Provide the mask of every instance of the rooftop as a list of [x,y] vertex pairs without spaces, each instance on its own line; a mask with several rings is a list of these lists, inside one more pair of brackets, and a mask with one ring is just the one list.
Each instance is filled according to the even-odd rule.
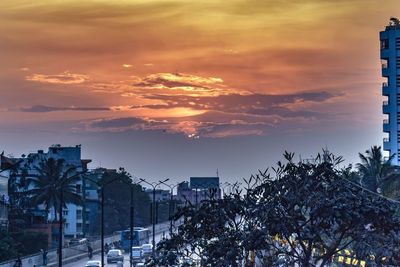
[[400,21],[399,19],[395,17],[391,17],[389,21],[389,26],[388,24],[385,28],[385,30],[400,30]]

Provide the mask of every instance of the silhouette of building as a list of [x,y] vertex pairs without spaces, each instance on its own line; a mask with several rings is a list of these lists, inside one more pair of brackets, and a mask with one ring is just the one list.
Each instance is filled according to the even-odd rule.
[[[169,201],[171,196],[171,194],[170,190],[158,189],[156,189],[155,192],[155,201],[158,202],[162,202]],[[149,196],[151,203],[153,200],[153,189],[149,188],[147,189],[145,189],[145,191]]]
[[220,188],[219,177],[190,177],[190,182],[184,182],[178,185],[177,190],[177,194],[176,199],[181,202],[189,202],[192,204],[197,204],[204,200],[208,199],[212,196],[217,199],[221,198],[221,192]]

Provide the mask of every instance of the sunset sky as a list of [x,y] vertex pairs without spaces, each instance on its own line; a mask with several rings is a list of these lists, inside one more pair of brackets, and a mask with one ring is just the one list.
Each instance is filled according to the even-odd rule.
[[136,176],[156,180],[166,177],[176,181],[192,176],[213,176],[218,168],[222,180],[237,180],[275,163],[286,149],[305,159],[325,147],[353,162],[357,161],[357,154],[372,145],[382,143],[381,86],[379,51],[379,33],[393,16],[400,15],[400,4],[398,0],[209,0],[194,1],[180,0],[93,0],[89,1],[61,0],[12,0],[0,2],[0,141],[5,153],[18,156],[59,143],[63,145],[82,144],[83,156],[94,159],[91,167],[102,166],[112,168],[123,166]]

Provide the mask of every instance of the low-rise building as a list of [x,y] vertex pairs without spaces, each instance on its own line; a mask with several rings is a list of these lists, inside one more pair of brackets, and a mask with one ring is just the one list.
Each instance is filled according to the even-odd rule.
[[[171,194],[170,190],[158,189],[156,189],[155,192],[155,201],[158,202],[162,202],[169,201],[171,197]],[[149,196],[150,200],[153,201],[153,189],[145,189],[145,191]]]
[[194,205],[199,203],[204,200],[209,199],[212,197],[219,199],[221,198],[221,192],[220,188],[219,177],[190,177],[190,182],[183,182],[177,186],[177,194],[176,199],[182,203],[189,202]]

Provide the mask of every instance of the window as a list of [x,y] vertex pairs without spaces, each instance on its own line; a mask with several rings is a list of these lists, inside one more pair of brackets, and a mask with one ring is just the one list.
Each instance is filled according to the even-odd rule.
[[396,38],[396,49],[400,49],[400,38]]
[[64,223],[65,228],[69,228],[69,223]]
[[82,219],[82,210],[78,210],[77,209],[76,214],[77,219]]
[[77,193],[81,193],[81,186],[82,185],[78,184],[76,186],[76,191]]
[[397,75],[396,78],[396,83],[397,87],[400,87],[400,75]]
[[388,49],[389,47],[389,40],[388,39],[384,39],[382,40],[381,41],[381,49]]
[[397,57],[396,60],[396,68],[400,68],[400,57]]
[[68,214],[68,210],[63,210],[63,215],[67,216]]

